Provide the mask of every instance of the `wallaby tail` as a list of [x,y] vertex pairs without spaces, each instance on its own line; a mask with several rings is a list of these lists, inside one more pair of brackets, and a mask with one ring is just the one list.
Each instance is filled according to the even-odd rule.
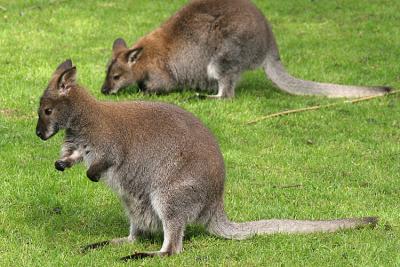
[[291,233],[303,233],[326,232],[332,232],[343,229],[357,228],[369,225],[374,227],[377,223],[378,219],[377,217],[368,217],[358,218],[342,219],[323,221],[299,220],[278,220],[274,219],[270,220],[265,220],[237,223],[229,221],[223,209],[224,208],[219,208],[212,218],[207,226],[209,232],[218,236],[229,239],[235,239],[240,240],[245,239],[257,234]]
[[360,86],[353,86],[324,83],[302,80],[294,77],[288,74],[281,62],[277,51],[274,51],[273,55],[268,55],[264,63],[264,67],[267,75],[278,88],[290,94],[299,95],[318,95],[330,97],[345,97],[349,98],[358,97],[362,97],[378,95],[382,95],[391,91],[391,87],[379,86],[374,87]]

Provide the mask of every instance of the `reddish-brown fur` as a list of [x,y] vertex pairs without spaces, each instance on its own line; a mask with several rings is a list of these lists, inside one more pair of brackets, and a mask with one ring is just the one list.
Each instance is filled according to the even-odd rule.
[[[270,26],[262,13],[249,0],[192,0],[157,29],[138,40],[132,47],[128,48],[125,42],[121,39],[117,39],[114,43],[113,55],[102,90],[105,94],[117,92],[121,88],[137,83],[142,90],[149,92],[166,92],[187,87],[206,90],[218,88],[218,93],[209,97],[218,98],[233,98],[235,86],[242,72],[263,66],[268,77],[281,89],[291,94],[308,95],[322,95],[330,97],[352,97],[382,94],[391,89],[387,87],[374,87],[352,86],[313,82],[298,79],[288,74],[281,63],[278,48]],[[141,53],[135,54],[135,49],[141,49]]]

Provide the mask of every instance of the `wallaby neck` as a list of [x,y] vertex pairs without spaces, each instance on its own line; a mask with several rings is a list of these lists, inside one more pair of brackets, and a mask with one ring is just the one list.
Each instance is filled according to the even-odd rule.
[[70,99],[71,99],[70,106],[70,117],[69,122],[67,128],[69,132],[82,134],[84,132],[95,127],[98,123],[102,113],[101,108],[101,104],[83,88],[77,87],[71,92]]

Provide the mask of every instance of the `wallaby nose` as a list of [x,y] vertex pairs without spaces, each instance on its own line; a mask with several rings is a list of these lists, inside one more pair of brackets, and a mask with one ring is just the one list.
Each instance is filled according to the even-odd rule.
[[43,139],[43,138],[42,134],[40,130],[36,130],[36,135],[42,139]]
[[103,86],[101,90],[102,93],[106,95],[110,93],[109,92],[110,90],[106,87],[108,86]]

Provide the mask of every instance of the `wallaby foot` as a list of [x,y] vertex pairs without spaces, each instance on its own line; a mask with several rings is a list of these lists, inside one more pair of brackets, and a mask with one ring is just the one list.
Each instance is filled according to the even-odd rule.
[[184,102],[188,101],[197,100],[202,100],[207,99],[207,95],[201,94],[197,92],[193,95],[188,97],[183,100]]
[[133,254],[120,258],[121,261],[125,261],[143,259],[149,257],[157,257],[172,256],[165,252],[156,251],[154,252],[137,252]]
[[164,241],[162,247],[160,251],[152,252],[138,252],[131,255],[126,256],[119,259],[124,261],[131,260],[142,259],[147,257],[166,256],[171,256],[178,253],[182,252],[183,248],[183,237],[185,225],[177,221],[173,222],[163,222]]

